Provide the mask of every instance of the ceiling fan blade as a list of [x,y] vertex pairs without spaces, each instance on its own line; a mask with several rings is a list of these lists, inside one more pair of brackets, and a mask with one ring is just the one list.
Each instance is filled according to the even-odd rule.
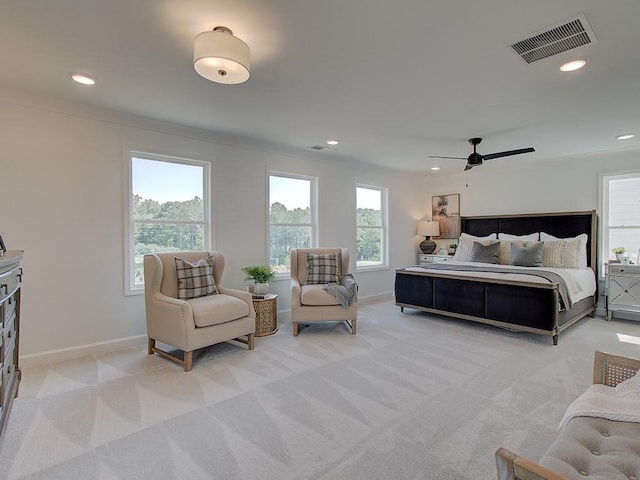
[[459,159],[464,160],[467,158],[465,157],[454,157],[442,156],[438,156],[428,155],[428,158],[434,158],[451,159]]
[[488,160],[498,158],[526,153],[535,152],[535,150],[532,146],[528,148],[500,152],[484,155],[483,156],[483,160]]
[[464,170],[465,171],[467,171],[473,168],[474,166],[475,165],[467,164]]

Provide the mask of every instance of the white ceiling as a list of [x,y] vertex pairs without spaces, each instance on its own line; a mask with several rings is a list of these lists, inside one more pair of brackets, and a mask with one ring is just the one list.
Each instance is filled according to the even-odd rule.
[[[198,128],[239,135],[305,150],[332,137],[342,140],[336,151],[315,152],[319,158],[336,155],[421,173],[437,163],[445,172],[463,170],[464,160],[428,160],[427,155],[466,156],[472,151],[466,140],[476,136],[485,138],[477,150],[482,154],[533,146],[536,153],[492,160],[481,168],[499,168],[500,162],[524,162],[589,152],[639,147],[640,143],[640,1],[634,0],[210,0],[7,0],[0,3],[0,85],[80,101]],[[227,26],[252,49],[251,79],[240,85],[217,85],[198,76],[192,67],[192,48],[194,35],[219,25]],[[598,42],[528,65],[512,51],[509,44],[583,13],[594,30]],[[69,72],[80,71],[95,75],[98,85],[86,88],[70,81]],[[558,68],[565,60],[587,57],[588,66],[574,73],[561,73]],[[617,133],[636,132],[636,138],[624,142],[614,139]]]

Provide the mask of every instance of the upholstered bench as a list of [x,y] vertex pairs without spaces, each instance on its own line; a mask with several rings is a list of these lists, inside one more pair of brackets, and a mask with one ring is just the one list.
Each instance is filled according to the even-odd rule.
[[[573,418],[561,429],[558,437],[538,463],[501,448],[495,453],[499,480],[640,480],[640,423],[610,420],[596,417],[577,416]],[[635,375],[640,368],[640,360],[596,352],[594,362],[594,384],[613,386]]]

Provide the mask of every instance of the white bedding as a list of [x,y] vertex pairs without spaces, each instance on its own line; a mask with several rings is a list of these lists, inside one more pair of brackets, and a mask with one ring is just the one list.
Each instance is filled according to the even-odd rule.
[[[458,265],[469,265],[477,267],[484,265],[491,267],[499,267],[507,269],[521,270],[525,268],[535,271],[548,271],[557,274],[565,281],[569,298],[574,305],[581,300],[594,295],[596,290],[596,281],[594,272],[589,268],[560,268],[538,267],[524,267],[507,265],[487,264],[476,262],[464,262],[452,260],[446,263]],[[509,273],[464,271],[454,270],[450,271],[444,270],[437,270],[438,275],[447,276],[463,276],[498,279],[512,281],[523,281],[535,283],[549,283],[548,279],[534,275],[530,275],[519,273]],[[434,272],[427,268],[416,266],[404,268],[408,271],[425,272]]]

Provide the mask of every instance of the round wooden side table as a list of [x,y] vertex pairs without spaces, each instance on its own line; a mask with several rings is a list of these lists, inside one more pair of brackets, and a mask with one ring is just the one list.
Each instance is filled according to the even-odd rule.
[[277,332],[277,294],[268,294],[263,298],[253,298],[252,300],[256,314],[255,323],[255,336],[259,337],[271,335]]

